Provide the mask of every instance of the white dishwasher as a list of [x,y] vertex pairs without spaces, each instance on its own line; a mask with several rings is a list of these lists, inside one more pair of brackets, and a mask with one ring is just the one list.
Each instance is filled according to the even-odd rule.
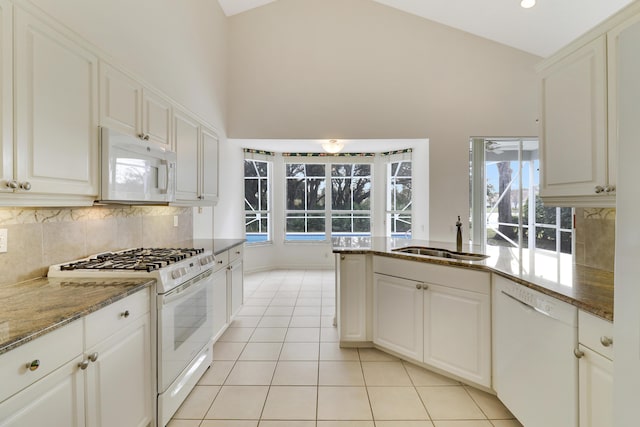
[[494,388],[499,398],[525,427],[578,427],[578,361],[574,354],[577,344],[577,309],[573,306],[495,275],[493,298],[494,303],[493,332],[493,356]]

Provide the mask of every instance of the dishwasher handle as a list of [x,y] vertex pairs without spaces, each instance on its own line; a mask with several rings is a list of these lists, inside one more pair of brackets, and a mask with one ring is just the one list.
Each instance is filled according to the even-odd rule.
[[524,302],[502,290],[501,293],[506,296],[522,305],[528,309],[531,310],[535,311],[540,314],[550,317],[554,317],[549,313],[548,313],[543,310]]

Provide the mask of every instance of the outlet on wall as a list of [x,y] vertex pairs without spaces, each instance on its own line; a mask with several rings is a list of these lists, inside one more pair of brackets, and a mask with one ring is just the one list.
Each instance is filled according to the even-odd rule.
[[5,253],[7,252],[8,242],[8,230],[6,229],[0,229],[0,253]]
[[178,215],[174,215],[173,219],[173,223],[174,227],[178,227],[178,217],[179,219]]

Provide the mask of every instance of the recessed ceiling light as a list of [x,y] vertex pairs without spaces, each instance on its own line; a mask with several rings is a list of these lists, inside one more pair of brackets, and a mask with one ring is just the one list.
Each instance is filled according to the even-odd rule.
[[520,6],[527,9],[529,8],[531,8],[536,5],[536,0],[522,0]]
[[334,154],[340,152],[344,146],[344,143],[341,142],[337,140],[332,139],[327,142],[322,143],[322,147],[326,152]]

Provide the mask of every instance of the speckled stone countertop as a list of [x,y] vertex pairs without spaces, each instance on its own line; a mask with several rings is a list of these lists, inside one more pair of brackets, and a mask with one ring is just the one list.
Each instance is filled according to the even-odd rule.
[[422,246],[445,249],[455,251],[455,243],[402,239],[367,237],[337,237],[332,240],[334,253],[353,253],[381,255],[422,262],[488,271],[495,273],[518,283],[566,302],[595,315],[613,321],[613,306],[614,276],[612,272],[595,269],[574,264],[572,256],[565,254],[557,254],[550,251],[521,249],[491,246],[484,247],[468,245],[463,246],[462,251],[491,255],[484,261],[462,261],[393,252],[392,249],[410,246]]
[[217,255],[236,246],[244,244],[244,242],[247,240],[243,238],[238,238],[234,239],[199,239],[187,240],[180,243],[181,247],[203,248],[206,250],[210,250],[215,255]]
[[44,277],[28,281],[0,286],[0,354],[4,353],[99,309],[154,284],[156,280],[144,279],[72,279]]

